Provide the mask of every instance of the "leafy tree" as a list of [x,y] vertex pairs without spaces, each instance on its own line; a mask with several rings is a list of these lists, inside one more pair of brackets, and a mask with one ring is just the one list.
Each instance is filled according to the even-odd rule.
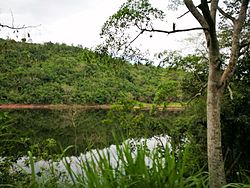
[[250,106],[250,97],[249,93],[250,89],[249,80],[250,76],[249,57],[249,52],[240,59],[233,78],[230,84],[230,92],[228,91],[225,95],[223,99],[222,114],[221,113],[222,125],[222,133],[224,145],[225,146],[224,151],[226,154],[226,158],[225,162],[226,168],[226,173],[229,179],[240,179],[240,180],[244,178],[236,174],[239,172],[245,170],[245,172],[249,177],[250,162],[249,158],[250,154],[248,148],[250,141],[249,132],[250,134],[250,118],[249,114]]
[[[132,51],[129,45],[142,34],[148,32],[160,32],[169,34],[173,33],[200,29],[203,30],[207,45],[208,53],[208,66],[207,97],[207,139],[208,163],[210,178],[210,187],[221,187],[226,183],[226,179],[222,154],[221,135],[221,100],[224,92],[227,87],[236,67],[243,46],[249,44],[249,36],[243,41],[241,34],[244,30],[244,25],[247,15],[249,0],[236,1],[232,3],[225,1],[223,7],[228,9],[224,11],[223,8],[219,7],[219,0],[213,0],[208,2],[207,0],[201,0],[199,5],[195,6],[192,0],[184,0],[183,2],[188,10],[199,23],[201,27],[181,30],[176,30],[175,25],[173,25],[173,29],[170,31],[155,29],[153,23],[154,20],[164,20],[164,12],[152,7],[149,0],[128,0],[104,25],[101,34],[106,37],[106,45],[104,50],[114,49],[118,50],[122,50],[130,56]],[[222,57],[220,51],[220,44],[218,39],[217,22],[217,13],[219,12],[226,19],[232,23],[231,39],[228,44],[230,47],[228,54],[228,64],[222,67],[224,59]],[[131,35],[125,33],[132,28],[137,29],[139,34],[135,38],[131,38]],[[228,11],[232,4],[236,11]]]

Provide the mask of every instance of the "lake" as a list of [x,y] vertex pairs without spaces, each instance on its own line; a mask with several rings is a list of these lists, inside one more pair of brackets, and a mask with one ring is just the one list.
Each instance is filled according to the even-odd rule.
[[82,109],[78,108],[36,109],[1,109],[0,114],[0,120],[1,126],[0,133],[1,135],[0,142],[3,147],[1,147],[1,155],[15,155],[18,157],[26,155],[29,150],[40,156],[49,157],[53,154],[60,153],[69,146],[74,146],[69,150],[67,151],[67,155],[78,155],[91,149],[99,148],[99,149],[107,147],[114,144],[114,134],[119,142],[120,141],[130,138],[152,137],[154,135],[167,134],[171,124],[171,119],[179,113],[166,110],[144,110],[118,107],[120,108],[108,109]]

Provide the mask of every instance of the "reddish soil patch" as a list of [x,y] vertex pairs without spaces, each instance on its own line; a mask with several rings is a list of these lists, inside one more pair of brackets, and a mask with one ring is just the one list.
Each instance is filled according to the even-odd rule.
[[0,109],[69,109],[73,108],[80,109],[107,109],[111,108],[111,105],[74,105],[56,104],[0,104]]
[[[101,105],[74,105],[56,104],[18,104],[0,104],[0,109],[79,109],[83,110],[100,109],[111,109],[112,105],[107,104]],[[169,111],[181,111],[184,109],[181,107],[168,107],[164,108],[167,109]],[[150,110],[150,107],[133,107],[136,109],[146,110]],[[163,107],[158,107],[158,110],[163,110]]]

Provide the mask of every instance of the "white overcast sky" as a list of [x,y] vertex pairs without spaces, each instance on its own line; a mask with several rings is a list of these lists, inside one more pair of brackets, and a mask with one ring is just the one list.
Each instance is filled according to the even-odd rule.
[[[76,45],[80,44],[84,47],[93,48],[101,42],[99,35],[102,25],[112,14],[116,12],[125,0],[0,0],[0,23],[5,24],[12,25],[12,13],[14,20],[14,26],[31,25],[37,25],[42,24],[39,27],[19,32],[19,39],[26,36],[28,31],[31,34],[32,42],[39,43],[48,42],[50,41],[54,43],[56,42]],[[174,50],[179,49],[183,50],[188,49],[185,42],[179,42],[189,35],[186,32],[185,37],[181,34],[174,34],[170,35],[162,34],[153,34],[153,37],[145,36],[139,39],[137,42],[140,47],[149,48],[153,53],[165,50],[166,49],[170,49]],[[168,16],[169,20],[165,25],[160,25],[158,29],[162,29],[171,30],[172,22],[176,22],[177,28],[187,28],[191,26],[198,26],[196,20],[192,19],[192,15],[187,15],[184,19],[180,20],[174,19],[186,10],[184,9],[181,13],[174,15],[173,12],[169,12]],[[6,38],[8,35],[11,39],[16,37],[11,30],[1,29],[0,34],[0,38]],[[167,10],[166,0],[153,0],[153,4],[164,10]]]

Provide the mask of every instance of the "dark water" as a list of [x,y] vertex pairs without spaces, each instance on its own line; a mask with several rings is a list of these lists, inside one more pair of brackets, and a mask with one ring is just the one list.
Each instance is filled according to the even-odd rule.
[[93,148],[104,148],[114,143],[114,133],[119,141],[131,137],[148,137],[159,134],[167,134],[171,120],[171,118],[175,115],[168,112],[155,112],[135,110],[77,110],[71,109],[65,110],[33,109],[20,109],[16,110],[0,110],[0,143],[2,146],[0,152],[1,155],[24,155],[29,149],[40,155],[48,155],[51,153],[62,153],[62,150],[69,146],[73,147],[68,150],[68,154],[77,154]]

